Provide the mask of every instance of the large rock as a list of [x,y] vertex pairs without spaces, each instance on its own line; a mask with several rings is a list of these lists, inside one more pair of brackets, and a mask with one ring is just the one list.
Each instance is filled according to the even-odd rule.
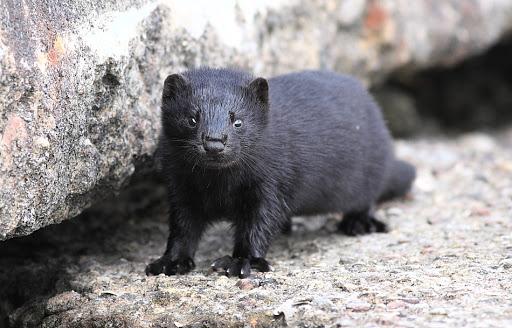
[[84,2],[76,1],[17,2],[0,0],[1,18],[0,46],[0,240],[28,234],[39,228],[75,216],[100,197],[118,191],[138,168],[150,167],[158,133],[158,115],[161,81],[171,72],[201,65],[241,67],[266,76],[304,68],[324,68],[353,74],[370,83],[381,79],[398,68],[415,68],[454,63],[486,48],[512,28],[512,2],[504,0],[443,1],[367,0],[325,1],[266,0],[257,2],[165,1],[125,0]]

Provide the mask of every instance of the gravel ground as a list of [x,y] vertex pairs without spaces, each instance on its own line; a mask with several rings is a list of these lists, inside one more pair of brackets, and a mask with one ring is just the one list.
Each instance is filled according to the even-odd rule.
[[[452,137],[425,137],[396,143],[397,154],[417,165],[418,177],[412,192],[407,198],[383,204],[378,209],[377,216],[389,223],[393,230],[389,233],[350,237],[334,233],[340,215],[304,218],[294,218],[292,235],[282,237],[275,242],[267,257],[275,268],[274,272],[254,275],[246,279],[230,278],[209,271],[210,262],[231,252],[229,231],[225,225],[214,226],[205,236],[196,255],[197,269],[188,275],[145,277],[144,266],[163,252],[167,233],[163,191],[148,184],[141,185],[74,220],[42,230],[30,236],[0,243],[0,325],[16,327],[265,327],[369,327],[382,326],[405,327],[512,327],[512,128],[490,134],[469,134]],[[151,194],[150,198],[139,199],[141,194]]]

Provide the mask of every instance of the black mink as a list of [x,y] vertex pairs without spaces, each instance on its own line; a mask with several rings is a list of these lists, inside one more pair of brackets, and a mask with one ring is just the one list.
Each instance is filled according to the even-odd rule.
[[164,255],[147,266],[146,274],[184,274],[195,268],[193,259],[199,239],[206,228],[212,223],[222,219],[231,222],[234,234],[234,249],[232,255],[216,260],[211,266],[216,270],[225,270],[229,276],[247,277],[252,269],[265,272],[272,268],[264,258],[273,239],[283,231],[289,229],[291,216],[344,212],[338,230],[349,235],[387,231],[387,226],[374,218],[373,209],[376,202],[404,195],[410,188],[415,176],[414,166],[394,158],[391,138],[378,107],[371,97],[355,79],[341,74],[323,71],[306,71],[283,75],[266,80],[238,70],[226,69],[200,68],[168,76],[164,83],[161,113],[162,132],[159,143],[160,162],[168,189],[170,233]]

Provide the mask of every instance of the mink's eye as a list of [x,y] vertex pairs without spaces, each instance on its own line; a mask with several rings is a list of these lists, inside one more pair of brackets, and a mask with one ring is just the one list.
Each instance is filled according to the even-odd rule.
[[237,119],[233,122],[233,126],[236,128],[240,128],[242,125],[242,120],[238,119]]
[[193,117],[189,117],[188,122],[190,126],[195,127],[197,124],[197,120]]

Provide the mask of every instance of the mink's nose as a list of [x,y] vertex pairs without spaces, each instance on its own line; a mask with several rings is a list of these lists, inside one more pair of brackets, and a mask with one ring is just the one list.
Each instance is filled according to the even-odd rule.
[[222,152],[225,148],[225,143],[220,140],[206,140],[203,142],[203,146],[206,151],[210,153],[218,153]]

